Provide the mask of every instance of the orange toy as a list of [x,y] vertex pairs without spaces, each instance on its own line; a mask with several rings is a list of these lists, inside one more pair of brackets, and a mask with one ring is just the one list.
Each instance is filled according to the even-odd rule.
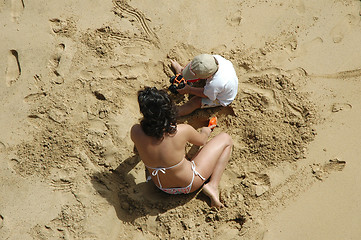
[[210,129],[213,130],[217,125],[217,117],[212,117],[209,121],[208,127],[212,128]]

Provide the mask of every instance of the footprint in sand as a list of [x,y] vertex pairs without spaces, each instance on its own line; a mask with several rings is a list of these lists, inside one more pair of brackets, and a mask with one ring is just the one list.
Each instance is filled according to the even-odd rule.
[[14,22],[18,22],[20,17],[23,12],[25,7],[24,2],[23,0],[11,0],[11,13],[12,21]]
[[48,115],[49,119],[59,124],[64,123],[66,120],[67,114],[65,110],[57,108],[52,108],[48,111]]
[[5,144],[2,142],[0,142],[0,152],[4,151],[6,148]]
[[348,14],[331,30],[330,34],[334,43],[340,43],[348,32],[352,30],[352,27],[357,25],[359,23],[360,19],[350,14]]
[[319,37],[316,37],[310,41],[306,42],[301,45],[298,45],[297,39],[290,39],[290,42],[286,45],[285,50],[286,50],[288,54],[290,54],[292,58],[300,57],[305,55],[310,52],[314,49],[321,45],[323,43],[323,39]]
[[5,73],[5,77],[7,86],[10,86],[16,82],[19,78],[21,74],[21,69],[19,61],[18,52],[15,50],[10,50],[8,54],[8,59],[6,71]]
[[9,168],[14,172],[18,174],[20,174],[19,168],[20,162],[18,159],[13,158],[11,159],[10,160],[8,164],[9,164]]
[[347,103],[334,103],[332,106],[331,111],[334,113],[342,111],[346,111],[351,110],[352,106],[351,104]]
[[346,162],[338,159],[339,158],[334,158],[336,159],[330,159],[328,163],[324,165],[324,169],[326,172],[335,171],[342,171],[344,168],[346,164]]
[[47,96],[46,92],[40,92],[36,93],[33,93],[28,95],[24,97],[24,101],[27,103],[32,103],[36,101],[40,100],[44,97]]
[[338,171],[342,171],[344,168],[346,164],[346,161],[338,160],[340,159],[334,158],[336,159],[332,159],[328,162],[322,165],[318,164],[313,164],[311,167],[313,175],[319,180],[324,180],[331,172]]
[[0,216],[0,230],[3,226],[4,217],[1,215]]
[[54,19],[49,19],[50,25],[50,26],[52,30],[55,34],[68,34],[71,26],[69,26],[69,22],[66,20],[59,19],[57,18],[52,18]]
[[65,48],[65,44],[61,43],[56,46],[56,48],[55,53],[49,61],[49,67],[55,76],[53,81],[57,84],[62,84],[64,81],[63,77],[61,75],[58,70],[62,54]]
[[242,14],[240,10],[237,11],[233,13],[229,16],[227,18],[228,24],[232,26],[239,26],[241,24],[242,18]]

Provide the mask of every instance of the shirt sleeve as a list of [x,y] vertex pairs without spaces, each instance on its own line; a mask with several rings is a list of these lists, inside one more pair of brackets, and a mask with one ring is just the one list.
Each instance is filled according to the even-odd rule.
[[210,84],[206,84],[204,88],[204,92],[203,90],[204,95],[205,95],[212,101],[216,100],[217,96],[220,91],[221,90],[216,87],[217,86],[213,86]]

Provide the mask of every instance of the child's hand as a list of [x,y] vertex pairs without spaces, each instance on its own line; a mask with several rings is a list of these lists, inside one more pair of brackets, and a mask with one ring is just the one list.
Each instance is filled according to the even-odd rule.
[[188,94],[190,92],[190,88],[192,88],[187,84],[184,85],[186,86],[180,89],[177,89],[178,93],[183,94]]

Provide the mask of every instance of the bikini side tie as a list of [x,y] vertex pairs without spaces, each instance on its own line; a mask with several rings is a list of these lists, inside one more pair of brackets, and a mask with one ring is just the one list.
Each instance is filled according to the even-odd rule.
[[207,180],[195,169],[195,164],[193,160],[192,162],[192,169],[195,175],[199,176],[203,181]]

